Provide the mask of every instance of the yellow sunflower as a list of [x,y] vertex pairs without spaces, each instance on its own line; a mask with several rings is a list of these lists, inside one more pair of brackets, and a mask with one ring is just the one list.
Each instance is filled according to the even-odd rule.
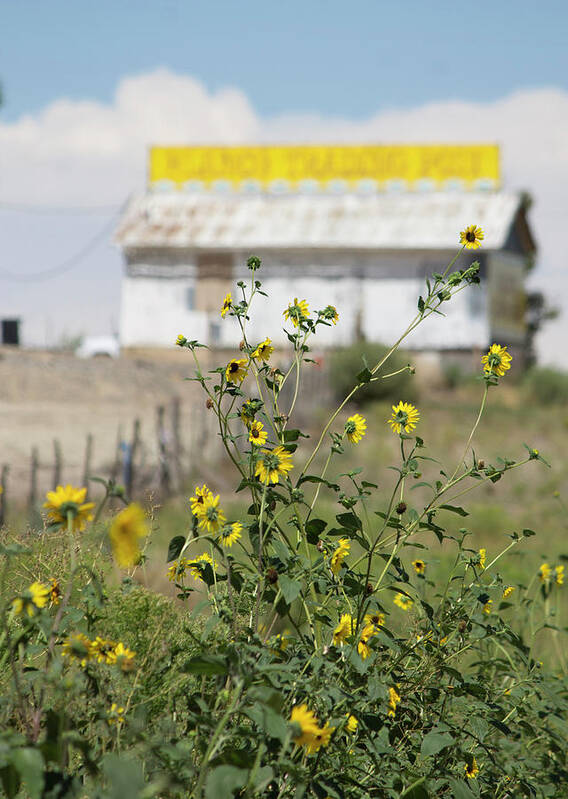
[[117,703],[112,703],[110,708],[107,712],[107,723],[111,726],[115,724],[120,724],[124,723],[124,718],[125,708],[122,706],[118,706]]
[[68,517],[71,517],[71,525],[74,532],[83,530],[87,522],[93,519],[92,509],[94,508],[94,503],[84,501],[87,493],[87,488],[75,488],[69,484],[64,487],[60,485],[53,491],[48,491],[46,495],[46,501],[43,506],[47,511],[47,515],[50,522],[55,525],[64,526],[68,525]]
[[388,716],[393,717],[395,716],[398,703],[400,703],[401,699],[395,688],[391,687],[389,689]]
[[391,427],[393,431],[399,434],[403,432],[409,433],[416,428],[416,426],[420,419],[419,411],[410,403],[399,401],[398,405],[392,407],[391,419],[388,420],[388,423]]
[[306,744],[306,752],[310,754],[318,752],[321,747],[327,747],[329,744],[331,736],[335,730],[334,726],[331,728],[327,722],[324,728],[318,728],[316,732]]
[[221,530],[220,540],[223,546],[229,548],[241,538],[243,526],[240,522],[235,522],[224,527],[222,531]]
[[290,723],[298,725],[300,729],[299,733],[292,737],[297,746],[307,745],[317,733],[319,729],[318,721],[313,711],[309,710],[306,703],[292,708],[290,719]]
[[272,450],[264,449],[261,450],[261,456],[256,465],[255,474],[261,482],[267,485],[271,482],[275,484],[279,482],[279,476],[285,476],[293,467],[291,460],[291,454],[285,450],[281,445]]
[[51,605],[58,605],[60,602],[62,592],[59,583],[56,578],[51,578],[49,588],[49,593],[50,601]]
[[366,419],[357,413],[347,419],[344,429],[345,433],[350,443],[357,444],[366,433],[367,426],[366,423]]
[[121,642],[119,642],[110,653],[109,651],[107,662],[109,663],[118,665],[123,672],[131,671],[134,667],[134,661],[136,653],[130,650]]
[[563,585],[564,581],[564,572],[565,568],[564,565],[559,565],[555,567],[555,576],[556,584],[560,586]]
[[373,611],[375,612],[365,614],[364,621],[364,626],[372,625],[378,628],[384,625],[385,620],[385,616],[383,612]]
[[348,538],[341,538],[338,542],[338,546],[331,558],[331,569],[334,575],[337,575],[341,569],[344,561],[350,551],[350,543]]
[[510,364],[512,360],[512,356],[507,351],[507,347],[493,343],[489,349],[488,353],[481,358],[485,375],[494,375],[502,378],[510,368]]
[[34,616],[36,611],[46,606],[50,597],[50,588],[39,582],[33,582],[23,594],[13,600],[12,605],[14,612],[18,615],[25,613],[30,617]]
[[260,421],[255,420],[250,424],[249,431],[249,441],[253,444],[257,446],[261,446],[265,444],[267,439],[267,432]]
[[502,595],[502,599],[506,599],[510,597],[513,592],[515,591],[515,587],[513,586],[508,586],[504,588]]
[[141,553],[139,540],[148,535],[148,527],[144,511],[138,503],[131,503],[116,516],[111,525],[109,535],[114,557],[118,565],[123,568],[128,568],[139,562]]
[[346,713],[347,722],[346,724],[346,728],[349,733],[353,734],[356,732],[358,725],[358,719],[354,716]]
[[240,410],[239,414],[241,419],[243,423],[247,426],[253,421],[255,417],[256,409],[252,401],[248,399],[243,405]]
[[182,347],[187,343],[187,338],[182,334],[178,334],[175,344],[179,346]]
[[109,639],[105,639],[99,636],[98,636],[91,642],[92,654],[93,658],[100,663],[105,663],[109,664],[113,662],[111,656],[114,652],[116,646],[116,642]]
[[400,608],[405,611],[409,611],[412,607],[414,603],[411,598],[401,593],[397,593],[393,601]]
[[201,580],[202,578],[201,572],[199,568],[199,564],[204,564],[208,563],[215,570],[217,566],[217,562],[213,560],[209,554],[204,551],[202,554],[192,559],[187,561],[187,565],[190,571],[192,577],[196,580]]
[[541,582],[546,583],[550,581],[552,574],[553,570],[548,563],[543,563],[539,568],[539,575]]
[[239,383],[243,381],[247,374],[247,363],[246,359],[231,359],[226,368],[225,373],[227,382],[235,383]]
[[88,637],[80,632],[65,639],[62,649],[62,656],[72,661],[77,661],[81,667],[85,667],[87,663],[94,657],[95,651],[93,647],[93,643]]
[[412,562],[412,566],[413,566],[416,573],[416,574],[420,575],[424,575],[426,566],[425,562],[419,559],[417,559]]
[[224,318],[230,309],[232,305],[232,296],[230,291],[225,297],[221,309],[221,317]]
[[337,324],[339,317],[337,310],[334,305],[328,305],[321,313],[320,311],[322,317],[328,321],[331,321],[334,325]]
[[174,582],[174,581],[183,579],[184,576],[190,562],[185,558],[183,557],[176,561],[169,567],[167,572],[168,580]]
[[200,489],[199,485],[195,487],[195,495],[189,499],[192,514],[198,517],[203,516],[206,500],[213,496],[211,491],[205,483]]
[[271,343],[271,339],[267,337],[264,341],[259,344],[252,354],[252,357],[258,359],[262,360],[264,362],[268,362],[272,353],[274,352],[274,348]]
[[298,327],[300,323],[308,319],[309,317],[309,307],[306,300],[300,300],[300,302],[296,296],[293,303],[290,303],[287,309],[283,313],[286,319],[290,319],[295,327]]
[[333,645],[343,645],[344,642],[352,633],[353,620],[351,614],[342,614],[339,623],[334,630],[333,635]]
[[479,248],[484,237],[484,233],[483,229],[475,225],[470,225],[460,232],[460,244],[464,245],[466,249],[475,249]]
[[371,653],[371,649],[368,644],[372,636],[376,635],[377,631],[374,625],[370,624],[365,626],[361,632],[360,639],[358,643],[358,652],[362,659],[364,660],[369,657]]
[[479,768],[475,757],[472,757],[471,761],[465,764],[464,768],[467,779],[475,779],[479,773]]
[[215,496],[211,495],[206,498],[202,512],[199,516],[199,526],[211,534],[217,534],[226,522],[226,518],[224,512],[219,506],[219,495]]
[[492,609],[493,600],[489,599],[484,605],[482,609],[483,613],[487,615],[491,615]]

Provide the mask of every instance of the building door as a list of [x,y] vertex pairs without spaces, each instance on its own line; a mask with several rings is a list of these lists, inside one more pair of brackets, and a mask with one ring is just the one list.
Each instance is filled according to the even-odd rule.
[[19,346],[20,342],[19,329],[20,323],[20,319],[3,319],[1,322],[1,343],[5,345]]
[[214,253],[209,252],[197,254],[197,277],[195,297],[195,310],[219,314],[225,295],[231,291],[233,280],[233,255],[229,253]]

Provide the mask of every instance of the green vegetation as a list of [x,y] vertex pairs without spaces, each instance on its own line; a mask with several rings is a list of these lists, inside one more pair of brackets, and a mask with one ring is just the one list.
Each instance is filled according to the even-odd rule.
[[[8,799],[92,797],[99,799],[215,799],[219,797],[429,799],[563,799],[568,784],[565,634],[561,621],[566,590],[562,547],[563,509],[548,459],[560,460],[564,451],[556,418],[523,405],[520,389],[507,387],[511,359],[504,346],[492,344],[475,383],[456,387],[450,396],[425,393],[418,408],[405,390],[367,405],[365,418],[350,405],[368,389],[410,375],[405,366],[393,369],[391,350],[383,350],[358,371],[339,407],[306,432],[292,426],[299,392],[284,392],[287,381],[299,386],[317,330],[339,320],[335,307],[311,311],[305,300],[291,302],[286,312],[292,359],[287,373],[271,367],[272,342],[249,341],[246,322],[262,296],[258,258],[250,258],[251,284],[239,283],[240,297],[225,296],[221,310],[242,326],[241,353],[208,373],[201,370],[199,343],[180,334],[176,342],[195,363],[195,377],[218,420],[230,471],[236,490],[223,498],[199,479],[187,506],[171,503],[152,519],[152,535],[142,509],[110,482],[98,508],[86,500],[84,489],[68,486],[47,494],[49,525],[41,535],[7,535],[2,546],[2,584],[0,780]],[[446,271],[432,277],[402,338],[477,279],[477,264],[451,272],[464,247],[479,245],[484,233],[476,227]],[[546,528],[540,544],[552,547],[544,562],[535,546],[537,518]],[[126,506],[105,523],[102,510],[110,498]]]

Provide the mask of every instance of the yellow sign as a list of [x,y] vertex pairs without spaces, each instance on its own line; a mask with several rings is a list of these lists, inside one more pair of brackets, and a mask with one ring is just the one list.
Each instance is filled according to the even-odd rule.
[[491,187],[499,186],[499,154],[497,145],[354,145],[350,146],[318,146],[152,147],[150,153],[149,184],[168,181],[178,188],[201,185],[207,188],[222,183],[236,189],[248,187],[263,189],[279,187],[298,188],[304,181],[316,181],[318,185],[325,187],[340,182],[351,188],[363,181],[375,181],[379,189],[399,181],[411,188],[418,188],[420,181],[442,187],[453,181],[459,181],[469,189],[482,183]]

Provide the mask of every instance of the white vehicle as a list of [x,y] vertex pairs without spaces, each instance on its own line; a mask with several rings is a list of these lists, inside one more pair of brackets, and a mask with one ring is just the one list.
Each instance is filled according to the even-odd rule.
[[80,358],[103,357],[110,357],[114,358],[119,357],[120,351],[118,340],[113,336],[108,335],[106,336],[89,336],[85,337],[80,345],[75,352],[76,356]]

